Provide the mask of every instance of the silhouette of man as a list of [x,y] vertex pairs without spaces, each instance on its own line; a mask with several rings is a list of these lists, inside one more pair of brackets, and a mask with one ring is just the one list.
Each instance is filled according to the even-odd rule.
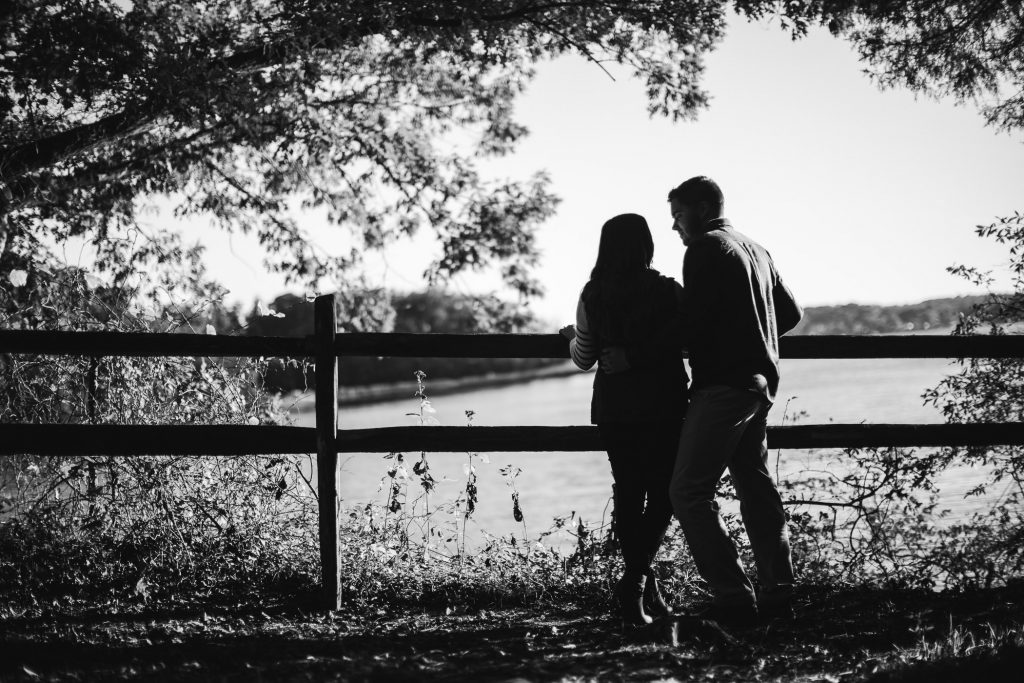
[[[712,588],[713,600],[701,616],[725,622],[752,622],[761,606],[762,616],[789,612],[794,578],[785,516],[780,496],[767,468],[766,422],[779,385],[778,337],[796,326],[803,312],[782,280],[768,252],[756,242],[735,230],[724,216],[724,198],[720,187],[708,176],[691,177],[668,194],[674,230],[684,243],[683,281],[686,300],[684,327],[692,372],[691,398],[670,487],[670,498],[699,572]],[[730,471],[756,562],[761,591],[758,598],[740,562],[736,548],[727,533],[715,497],[716,486],[726,469]]]

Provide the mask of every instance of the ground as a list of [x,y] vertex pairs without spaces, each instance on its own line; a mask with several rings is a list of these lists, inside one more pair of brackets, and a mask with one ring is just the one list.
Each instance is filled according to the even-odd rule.
[[498,608],[463,612],[448,609],[416,612],[382,609],[367,613],[317,613],[291,601],[228,605],[144,606],[107,614],[95,609],[56,606],[37,616],[8,612],[0,621],[0,681],[77,680],[286,681],[327,680],[551,680],[878,681],[1001,680],[1024,668],[1021,631],[1024,584],[1006,588],[955,594],[881,590],[808,588],[799,599],[797,620],[722,632],[709,623],[681,621],[676,646],[670,643],[666,625],[626,632],[611,616],[576,606]]

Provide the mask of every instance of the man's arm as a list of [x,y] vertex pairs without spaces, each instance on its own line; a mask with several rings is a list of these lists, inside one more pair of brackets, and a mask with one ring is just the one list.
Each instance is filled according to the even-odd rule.
[[780,336],[795,328],[802,318],[803,313],[802,309],[797,303],[791,291],[776,273],[776,279],[772,293],[774,303],[778,336]]

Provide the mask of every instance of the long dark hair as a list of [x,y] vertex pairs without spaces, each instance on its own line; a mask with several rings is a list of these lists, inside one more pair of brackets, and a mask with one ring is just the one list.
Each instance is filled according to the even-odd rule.
[[658,273],[651,268],[654,248],[652,235],[644,216],[630,213],[615,216],[602,225],[597,259],[583,294],[589,324],[603,345],[623,344],[644,333],[652,313],[652,291],[657,281]]
[[601,231],[597,260],[591,274],[591,280],[605,280],[626,279],[637,276],[644,271],[650,268],[654,250],[653,239],[648,225],[644,217],[638,214],[629,213],[617,215],[605,222]]

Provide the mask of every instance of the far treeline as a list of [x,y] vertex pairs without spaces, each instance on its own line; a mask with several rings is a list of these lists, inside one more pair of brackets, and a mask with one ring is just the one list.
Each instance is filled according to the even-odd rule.
[[[887,306],[851,304],[805,308],[805,317],[792,334],[880,334],[953,328],[961,316],[983,301],[982,295],[930,300],[915,304]],[[401,358],[347,357],[339,368],[339,381],[346,386],[357,386],[410,381],[415,370],[426,369],[432,379],[468,377],[487,374],[528,371],[561,363],[559,359]],[[471,333],[481,331],[481,312],[473,298],[434,290],[415,293],[395,293],[391,295],[393,314],[389,331],[408,333]],[[267,311],[253,310],[245,328],[247,335],[304,336],[313,333],[313,304],[304,297],[285,293],[274,300]],[[272,391],[287,392],[313,386],[312,370],[296,362],[275,361],[270,365],[266,377],[266,387]],[[542,332],[555,330],[534,319],[526,319],[521,331]]]
[[808,307],[804,309],[804,318],[790,334],[819,335],[907,333],[915,333],[938,329],[947,331],[957,324],[961,315],[971,312],[972,308],[986,301],[987,296],[963,296],[929,300],[914,304],[882,306],[876,305],[846,304],[830,306]]
[[[425,370],[431,379],[449,378],[454,379],[491,373],[507,373],[527,371],[562,363],[560,359],[442,358],[417,358],[345,357],[339,365],[339,383],[346,386],[359,386],[403,382],[412,383],[416,370]],[[514,331],[510,329],[491,330],[492,312],[487,305],[472,297],[429,289],[418,293],[391,293],[390,298],[394,314],[384,316],[380,330],[399,333],[471,333],[484,331]],[[245,328],[245,334],[265,336],[305,336],[313,333],[313,303],[302,296],[283,294],[269,304],[269,311],[253,310]],[[312,366],[304,368],[300,362],[272,361],[266,371],[265,386],[270,391],[288,392],[314,386]],[[543,332],[543,325],[527,314],[519,318],[516,332]],[[342,316],[339,321],[345,330],[345,322]]]

